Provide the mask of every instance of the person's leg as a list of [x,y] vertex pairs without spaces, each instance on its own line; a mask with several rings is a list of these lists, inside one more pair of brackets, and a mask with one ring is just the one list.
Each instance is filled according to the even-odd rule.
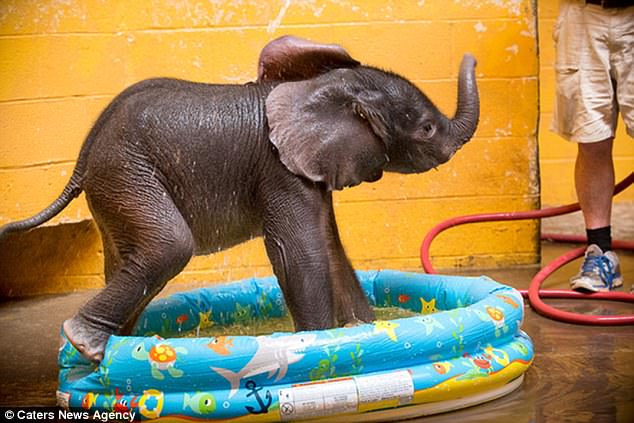
[[599,142],[578,144],[578,152],[575,167],[575,185],[578,198],[582,211],[589,240],[588,244],[597,244],[605,252],[611,250],[610,230],[613,189],[615,180],[613,159],[612,155],[613,137]]
[[[556,50],[556,99],[553,112],[552,130],[568,140],[579,144],[575,170],[575,185],[585,222],[589,242],[583,263],[578,274],[571,279],[571,288],[595,291],[606,291],[622,285],[618,257],[611,250],[611,240],[610,227],[614,178],[612,148],[619,108],[623,111],[627,110],[627,98],[622,95],[615,95],[615,90],[626,91],[629,82],[628,73],[631,68],[631,54],[626,54],[631,45],[624,39],[626,34],[632,32],[626,19],[600,7],[579,2],[562,2],[554,34]],[[619,29],[619,39],[614,38],[615,28]]]
[[606,291],[622,285],[618,257],[611,250],[611,212],[615,178],[612,153],[613,137],[599,142],[578,144],[578,152],[575,167],[575,185],[585,224],[588,237],[588,246],[582,266],[578,274],[571,279],[571,288],[592,291]]

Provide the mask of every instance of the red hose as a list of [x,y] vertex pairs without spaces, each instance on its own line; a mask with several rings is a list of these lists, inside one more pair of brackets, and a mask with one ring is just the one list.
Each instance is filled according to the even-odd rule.
[[[523,296],[528,298],[531,305],[536,311],[543,315],[560,321],[579,324],[602,325],[629,325],[634,324],[634,315],[585,315],[559,310],[544,303],[540,298],[595,299],[621,301],[634,303],[634,295],[620,292],[600,292],[587,294],[569,290],[544,290],[540,289],[542,282],[557,269],[575,259],[584,255],[585,247],[579,247],[555,259],[536,274],[530,283],[528,290],[520,290]],[[440,233],[449,228],[463,224],[481,222],[534,219],[561,215],[580,210],[579,203],[531,211],[477,214],[457,217],[442,222],[431,229],[424,238],[420,250],[421,262],[425,271],[431,274],[437,274],[430,261],[429,250],[433,239]],[[543,234],[542,239],[564,242],[587,242],[586,237],[550,234]],[[624,190],[634,182],[634,171],[615,186],[614,195]],[[612,244],[614,249],[621,249],[634,250],[634,242],[614,240]]]

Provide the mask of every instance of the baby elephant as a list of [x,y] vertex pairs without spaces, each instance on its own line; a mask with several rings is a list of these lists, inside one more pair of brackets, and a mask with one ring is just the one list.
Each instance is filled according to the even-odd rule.
[[99,363],[110,334],[128,334],[142,310],[164,285],[184,268],[192,256],[217,252],[261,235],[297,330],[314,330],[373,320],[373,314],[342,246],[333,212],[332,191],[380,179],[383,172],[422,173],[447,161],[473,135],[479,119],[479,100],[475,78],[475,58],[465,54],[460,68],[457,111],[453,120],[442,115],[429,99],[410,82],[396,74],[360,64],[340,46],[319,44],[287,35],[271,42],[261,51],[257,81],[243,85],[204,84],[166,78],[141,81],[119,94],[100,116],[82,146],[74,172],[60,196],[38,215],[0,227],[0,239],[9,233],[34,228],[61,212],[83,190],[103,240],[105,287],[62,326],[67,338],[86,357]]

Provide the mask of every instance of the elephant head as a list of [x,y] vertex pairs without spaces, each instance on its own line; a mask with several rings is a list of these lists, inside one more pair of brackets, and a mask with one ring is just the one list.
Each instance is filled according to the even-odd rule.
[[292,172],[315,182],[324,183],[329,190],[340,189],[366,181],[371,182],[378,180],[383,172],[414,173],[424,172],[449,160],[457,150],[473,136],[479,119],[479,99],[475,76],[476,59],[467,53],[464,57],[459,72],[457,109],[454,118],[445,117],[416,86],[404,78],[391,72],[361,65],[339,46],[318,44],[289,36],[270,42],[261,53],[259,65],[259,80],[279,82],[266,98],[266,113],[270,132],[268,137],[278,150],[281,161]]

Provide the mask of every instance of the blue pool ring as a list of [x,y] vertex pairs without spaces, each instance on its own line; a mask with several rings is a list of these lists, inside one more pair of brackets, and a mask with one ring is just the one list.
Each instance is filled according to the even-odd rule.
[[66,409],[86,413],[134,413],[136,419],[153,419],[169,417],[170,421],[228,420],[235,421],[285,421],[322,417],[328,421],[376,420],[383,412],[403,418],[457,409],[502,396],[519,386],[534,356],[532,341],[520,328],[525,311],[520,292],[485,277],[461,277],[386,271],[356,272],[370,303],[376,306],[396,306],[422,313],[414,317],[376,322],[355,327],[293,333],[276,333],[266,336],[228,336],[200,338],[177,338],[173,336],[210,326],[283,316],[287,311],[275,277],[257,278],[180,293],[153,301],[139,318],[132,337],[112,336],[107,344],[103,361],[97,366],[83,358],[68,341],[59,351],[59,372],[58,404]]

